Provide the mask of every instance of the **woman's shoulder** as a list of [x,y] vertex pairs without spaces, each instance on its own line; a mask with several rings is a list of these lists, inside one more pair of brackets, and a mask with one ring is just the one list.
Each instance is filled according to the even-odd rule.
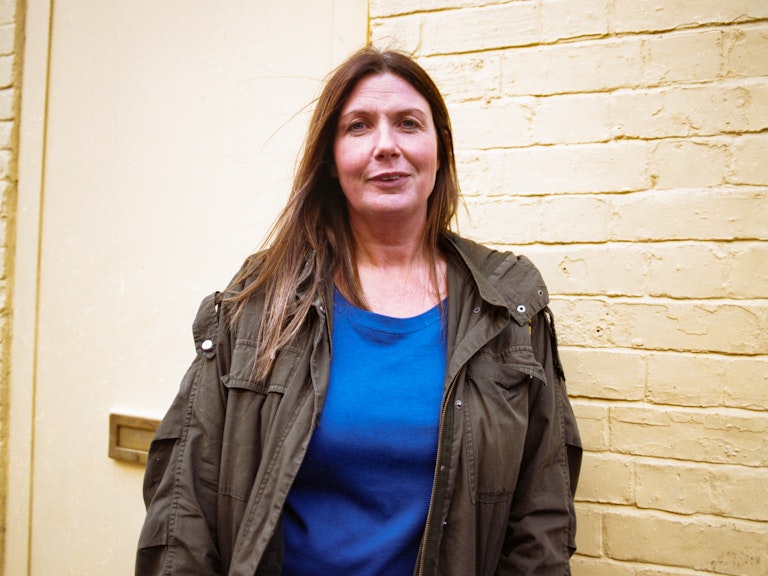
[[264,259],[265,251],[259,251],[246,257],[240,268],[230,281],[225,289],[225,293],[232,294],[236,294],[248,288],[253,283],[257,276],[262,263]]
[[549,301],[548,291],[542,275],[533,262],[525,256],[489,247],[472,240],[451,233],[445,237],[481,289],[481,291],[491,289],[500,295],[513,314],[528,316],[536,313],[545,307]]
[[533,279],[538,278],[543,283],[542,275],[536,266],[528,257],[511,251],[495,249],[467,238],[452,233],[445,236],[449,243],[469,268],[475,270],[489,278],[505,278],[511,275],[518,280],[522,277]]

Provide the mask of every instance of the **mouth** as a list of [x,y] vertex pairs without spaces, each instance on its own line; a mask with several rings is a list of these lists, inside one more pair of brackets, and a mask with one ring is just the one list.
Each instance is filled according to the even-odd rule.
[[379,182],[396,182],[406,177],[408,174],[397,172],[390,172],[378,174],[372,177],[371,180]]

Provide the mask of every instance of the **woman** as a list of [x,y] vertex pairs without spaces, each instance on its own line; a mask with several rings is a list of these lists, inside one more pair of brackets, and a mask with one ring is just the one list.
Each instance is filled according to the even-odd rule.
[[574,418],[566,395],[544,283],[529,260],[479,246],[449,232],[459,198],[449,116],[439,91],[425,72],[409,57],[368,47],[353,55],[333,73],[319,98],[289,201],[274,228],[266,249],[250,258],[225,293],[204,300],[193,327],[198,354],[151,446],[144,488],[148,514],[140,539],[136,574],[151,574],[377,574],[568,574],[575,532],[573,501],[581,454]]

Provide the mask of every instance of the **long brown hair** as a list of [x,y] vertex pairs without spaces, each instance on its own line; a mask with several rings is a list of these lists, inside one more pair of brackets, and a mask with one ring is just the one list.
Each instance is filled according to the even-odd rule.
[[396,51],[384,51],[368,46],[355,53],[332,72],[319,97],[309,126],[302,154],[298,163],[290,196],[265,242],[266,249],[246,267],[233,282],[233,286],[248,282],[243,288],[228,295],[228,301],[235,303],[235,318],[249,299],[257,292],[263,292],[264,306],[258,337],[259,343],[254,375],[259,380],[268,376],[278,351],[297,334],[318,295],[324,278],[336,273],[356,305],[366,307],[355,264],[355,247],[349,224],[346,201],[337,179],[332,177],[333,149],[339,115],[351,92],[361,79],[372,74],[394,73],[412,85],[429,103],[438,138],[439,167],[433,191],[429,198],[424,242],[432,261],[433,277],[435,281],[440,236],[449,230],[456,213],[459,195],[449,114],[440,92],[428,74],[411,57]]

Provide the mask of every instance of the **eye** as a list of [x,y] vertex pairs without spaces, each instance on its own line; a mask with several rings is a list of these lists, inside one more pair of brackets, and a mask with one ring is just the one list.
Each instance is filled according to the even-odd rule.
[[365,122],[358,120],[359,121],[350,122],[347,127],[347,132],[361,132],[365,130],[366,126]]
[[415,120],[411,118],[407,118],[402,120],[401,125],[406,129],[412,130],[415,129],[419,128],[420,124]]

